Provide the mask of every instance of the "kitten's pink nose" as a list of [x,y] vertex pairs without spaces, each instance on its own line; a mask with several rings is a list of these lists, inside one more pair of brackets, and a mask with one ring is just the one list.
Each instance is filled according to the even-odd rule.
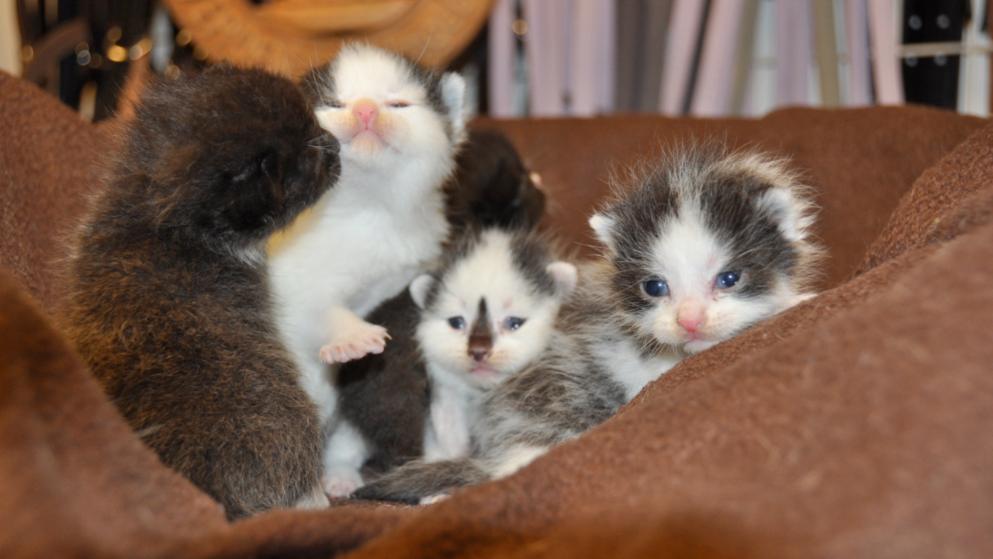
[[677,312],[677,323],[685,330],[690,333],[696,333],[704,323],[704,313],[702,307],[695,305],[684,305],[679,308]]
[[374,101],[367,99],[359,99],[354,105],[352,110],[355,117],[361,121],[365,128],[370,128],[370,124],[375,118],[378,113],[378,108]]

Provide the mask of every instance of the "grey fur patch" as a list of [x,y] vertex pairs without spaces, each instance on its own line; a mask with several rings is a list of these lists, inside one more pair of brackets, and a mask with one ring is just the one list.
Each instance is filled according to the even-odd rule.
[[422,498],[448,492],[456,488],[481,483],[488,480],[489,476],[476,461],[468,459],[435,462],[413,461],[407,463],[360,488],[352,495],[354,499],[398,502],[412,504],[418,504]]
[[536,291],[548,295],[553,295],[555,291],[555,280],[547,271],[548,264],[552,262],[553,258],[549,250],[547,241],[532,234],[517,233],[513,236],[511,245],[514,263],[525,278],[535,287]]
[[625,401],[624,390],[607,373],[579,341],[581,337],[555,332],[548,349],[541,359],[525,370],[509,378],[488,394],[482,404],[483,412],[473,431],[474,441],[481,459],[491,461],[505,455],[516,446],[551,446],[572,438],[609,418]]

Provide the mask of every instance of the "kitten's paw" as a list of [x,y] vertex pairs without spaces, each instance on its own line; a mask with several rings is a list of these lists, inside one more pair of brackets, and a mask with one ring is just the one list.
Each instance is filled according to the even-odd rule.
[[379,354],[383,352],[387,341],[390,337],[386,329],[380,326],[364,322],[352,326],[345,331],[338,332],[331,341],[320,349],[320,359],[328,364],[343,363],[361,358],[369,354]]
[[351,470],[333,470],[335,471],[326,472],[322,479],[322,484],[327,495],[333,499],[349,497],[352,493],[363,485],[362,477],[357,471]]
[[449,494],[441,493],[421,498],[418,504],[421,505],[428,505],[443,501],[449,498],[450,496]]
[[330,503],[328,497],[322,487],[316,487],[308,494],[303,496],[294,504],[294,508],[309,510],[326,508],[330,506]]

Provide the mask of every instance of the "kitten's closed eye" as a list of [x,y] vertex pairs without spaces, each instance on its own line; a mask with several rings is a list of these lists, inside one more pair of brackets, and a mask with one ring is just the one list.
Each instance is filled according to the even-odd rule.
[[392,100],[394,101],[389,101],[385,103],[387,107],[396,108],[405,108],[410,106],[411,104],[410,102],[403,100]]

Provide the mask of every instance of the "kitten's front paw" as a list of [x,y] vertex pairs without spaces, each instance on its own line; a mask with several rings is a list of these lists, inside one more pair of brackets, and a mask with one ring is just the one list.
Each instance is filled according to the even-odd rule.
[[353,325],[344,331],[337,332],[331,341],[320,349],[320,359],[328,364],[343,363],[361,358],[369,354],[378,354],[383,352],[387,341],[390,337],[386,329],[380,326],[363,322],[359,324]]
[[361,475],[356,471],[343,469],[326,472],[322,479],[322,484],[328,496],[333,499],[349,497],[352,493],[363,485]]
[[445,493],[437,494],[421,498],[418,504],[421,505],[428,505],[443,501],[449,498],[450,494]]

